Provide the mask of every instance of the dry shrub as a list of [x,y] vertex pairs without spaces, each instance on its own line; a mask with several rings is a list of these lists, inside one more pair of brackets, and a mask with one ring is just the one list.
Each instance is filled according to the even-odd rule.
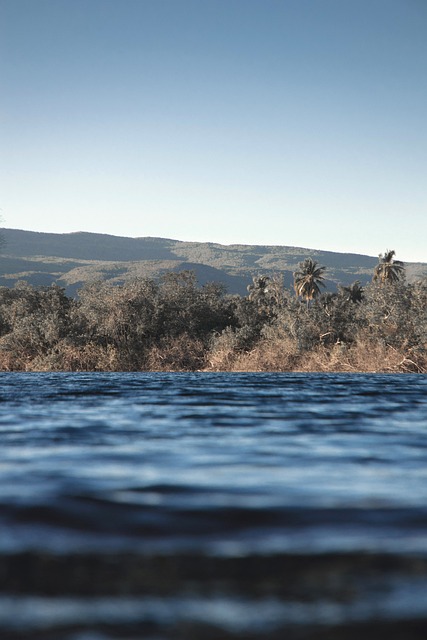
[[243,357],[241,357],[237,363],[239,370],[258,371],[266,371],[284,372],[297,370],[299,366],[299,362],[301,357],[298,353],[295,341],[289,338],[275,341],[262,340],[256,347]]
[[352,369],[357,371],[372,372],[398,372],[400,363],[403,357],[401,352],[381,341],[374,341],[360,337],[348,352],[347,360]]
[[425,352],[408,348],[405,342],[397,348],[380,341],[374,341],[360,336],[349,351],[348,360],[354,370],[368,372],[385,372],[392,373],[409,372],[426,373],[427,371]]
[[102,346],[91,343],[81,346],[71,345],[63,342],[58,344],[54,350],[45,356],[35,358],[30,364],[27,370],[38,371],[121,371],[119,352],[112,345]]
[[235,352],[232,348],[225,348],[221,349],[215,349],[215,351],[209,353],[207,357],[207,361],[206,371],[234,371],[234,365],[239,358],[239,354]]
[[289,335],[276,331],[274,336],[261,339],[255,347],[249,351],[234,351],[231,337],[227,336],[221,340],[217,340],[208,358],[209,362],[208,370],[221,371],[271,371],[284,372],[288,371],[309,372],[348,372],[427,373],[427,350],[411,350],[404,346],[398,349],[383,342],[362,334],[350,345],[338,342],[330,346],[320,344],[311,350],[302,351],[298,350],[296,341]]
[[346,362],[346,348],[342,345],[336,344],[330,347],[327,347],[323,345],[319,345],[313,349],[302,353],[295,370],[301,372],[339,372],[351,370],[351,366]]
[[29,359],[23,354],[17,354],[10,351],[1,349],[0,352],[0,371],[24,371],[28,370]]
[[212,341],[211,348],[207,356],[208,363],[206,369],[212,371],[233,371],[234,364],[239,355],[239,351],[238,338],[233,330],[227,327],[220,335],[215,335]]
[[300,357],[298,353],[296,342],[293,338],[283,333],[277,333],[274,337],[262,338],[254,348],[248,351],[236,350],[232,336],[228,334],[220,336],[216,341],[213,348],[208,357],[209,363],[208,370],[219,371],[291,371],[296,369]]
[[176,337],[170,337],[166,336],[149,350],[145,363],[145,368],[150,371],[194,371],[203,369],[205,365],[205,354],[206,350],[202,341],[191,337],[187,334],[182,334]]
[[403,347],[398,349],[380,341],[375,341],[365,337],[359,337],[350,347],[343,344],[335,344],[331,349],[321,346],[305,354],[301,360],[299,370],[308,372],[313,371],[329,372],[404,373],[414,372],[427,373],[427,364],[425,356],[420,353],[411,352]]
[[427,358],[426,353],[416,353],[408,352],[399,364],[400,371],[406,373],[418,373],[427,374]]

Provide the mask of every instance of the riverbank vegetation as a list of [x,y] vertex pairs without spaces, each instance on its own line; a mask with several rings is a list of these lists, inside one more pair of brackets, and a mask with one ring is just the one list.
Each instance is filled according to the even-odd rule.
[[325,269],[310,258],[302,262],[294,275],[294,291],[284,289],[280,276],[255,276],[246,296],[228,295],[222,285],[213,283],[198,288],[193,272],[169,273],[160,280],[142,279],[120,286],[97,282],[82,288],[77,299],[68,298],[58,286],[34,288],[22,282],[13,288],[0,287],[0,371],[130,371],[141,370],[164,371],[342,371],[427,372],[427,279],[412,284],[406,283],[403,263],[394,259],[394,251],[388,251],[378,259],[371,283],[363,288],[358,281],[335,292],[323,291]]

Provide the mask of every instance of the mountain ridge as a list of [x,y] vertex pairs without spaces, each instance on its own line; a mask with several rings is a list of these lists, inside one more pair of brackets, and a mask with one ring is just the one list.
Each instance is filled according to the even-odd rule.
[[[378,258],[357,253],[344,253],[283,245],[252,245],[238,244],[226,245],[210,242],[187,242],[170,238],[150,237],[133,238],[79,231],[70,233],[60,234],[3,228],[0,232],[4,240],[0,258],[0,286],[14,286],[19,279],[36,286],[56,283],[66,289],[68,295],[73,295],[86,283],[99,279],[108,280],[115,284],[121,284],[136,277],[159,277],[168,271],[193,270],[200,284],[212,281],[223,282],[230,293],[245,295],[247,286],[255,275],[282,274],[286,288],[292,285],[293,272],[304,258],[311,257],[324,266],[328,290],[334,290],[339,284],[347,285],[357,279],[363,284],[370,280]],[[427,263],[406,263],[408,280],[412,281],[427,275]]]

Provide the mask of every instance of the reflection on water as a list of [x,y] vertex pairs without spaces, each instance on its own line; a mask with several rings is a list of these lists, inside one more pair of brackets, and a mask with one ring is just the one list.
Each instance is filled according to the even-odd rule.
[[0,637],[17,638],[140,638],[319,638],[386,637],[424,638],[427,621],[427,377],[421,376],[298,374],[26,374],[0,374]]

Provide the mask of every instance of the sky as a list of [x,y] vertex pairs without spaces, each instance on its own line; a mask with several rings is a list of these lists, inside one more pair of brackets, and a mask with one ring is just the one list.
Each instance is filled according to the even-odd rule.
[[281,245],[374,255],[394,248],[398,260],[427,262],[427,0],[0,0],[0,214],[3,227],[57,233],[84,231],[132,237],[148,236],[227,244]]

